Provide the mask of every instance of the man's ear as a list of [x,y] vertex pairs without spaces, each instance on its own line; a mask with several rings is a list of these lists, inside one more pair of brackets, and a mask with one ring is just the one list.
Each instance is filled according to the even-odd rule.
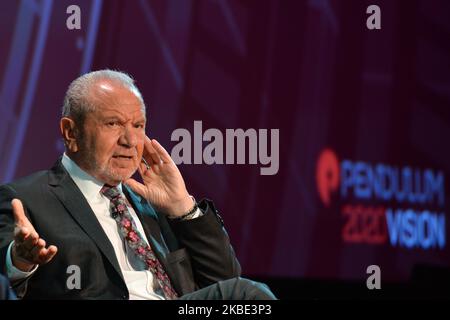
[[63,138],[65,146],[67,151],[74,153],[78,151],[79,150],[78,141],[78,133],[79,131],[73,119],[67,117],[63,117],[60,121],[60,126],[61,134]]

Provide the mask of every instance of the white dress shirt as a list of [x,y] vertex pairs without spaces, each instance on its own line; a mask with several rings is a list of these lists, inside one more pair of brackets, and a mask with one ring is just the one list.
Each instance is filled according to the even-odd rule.
[[[154,279],[153,274],[147,269],[145,264],[128,246],[126,242],[121,237],[119,233],[117,224],[110,214],[110,200],[99,192],[104,184],[88,174],[77,165],[64,153],[62,163],[65,168],[86,199],[112,245],[129,292],[129,296],[130,300],[165,300],[162,291],[157,283]],[[23,272],[16,268],[12,265],[11,254],[12,242],[8,249],[6,263],[8,277],[11,282],[31,276],[36,271],[37,266],[29,272]],[[128,204],[127,206],[137,228],[143,239],[148,243],[146,236],[141,223],[132,207]],[[193,218],[202,215],[201,210],[197,211]],[[124,197],[121,183],[118,188]]]

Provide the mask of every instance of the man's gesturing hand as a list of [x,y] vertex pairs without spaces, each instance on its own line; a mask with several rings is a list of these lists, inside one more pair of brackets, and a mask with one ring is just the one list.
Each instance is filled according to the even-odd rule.
[[144,148],[143,157],[149,166],[148,168],[143,162],[138,169],[144,183],[142,184],[133,179],[128,179],[125,183],[164,213],[173,216],[179,216],[184,214],[190,210],[194,205],[193,201],[190,197],[180,172],[168,153],[156,140],[152,140],[146,137]]
[[41,239],[28,219],[25,214],[23,206],[20,200],[14,198],[11,203],[15,221],[14,240],[14,244],[12,248],[12,261],[15,267],[22,271],[30,271],[37,264],[41,265],[50,261],[55,255],[57,251],[57,247],[53,245],[47,248],[45,240]]

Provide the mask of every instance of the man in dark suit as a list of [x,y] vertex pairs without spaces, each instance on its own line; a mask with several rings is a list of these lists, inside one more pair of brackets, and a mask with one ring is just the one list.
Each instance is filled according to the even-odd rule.
[[[222,221],[212,201],[205,199],[197,203],[187,190],[181,174],[165,149],[155,140],[150,139],[145,135],[146,114],[143,99],[133,80],[124,73],[108,70],[102,70],[84,75],[73,81],[66,93],[60,127],[66,149],[65,153],[50,170],[37,173],[0,187],[0,266],[7,275],[20,297],[34,299],[272,299],[273,295],[265,285],[240,278],[240,268]],[[143,183],[130,178],[138,170]]]

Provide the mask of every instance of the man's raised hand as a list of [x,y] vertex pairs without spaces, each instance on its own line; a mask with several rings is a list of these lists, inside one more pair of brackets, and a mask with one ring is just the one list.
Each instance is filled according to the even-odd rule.
[[176,165],[168,153],[155,139],[152,140],[146,136],[145,140],[143,156],[147,164],[141,163],[138,169],[144,183],[142,184],[131,178],[124,182],[132,189],[146,199],[159,210],[171,216],[179,216],[184,214],[190,210],[194,205],[193,201],[189,195],[182,176]]
[[14,266],[20,270],[26,272],[31,270],[36,265],[40,265],[48,263],[53,258],[57,252],[57,246],[52,245],[47,248],[45,240],[40,238],[38,234],[26,216],[24,210],[22,203],[19,199],[13,199],[11,203],[15,221],[14,238],[14,244],[12,248],[12,261]]

